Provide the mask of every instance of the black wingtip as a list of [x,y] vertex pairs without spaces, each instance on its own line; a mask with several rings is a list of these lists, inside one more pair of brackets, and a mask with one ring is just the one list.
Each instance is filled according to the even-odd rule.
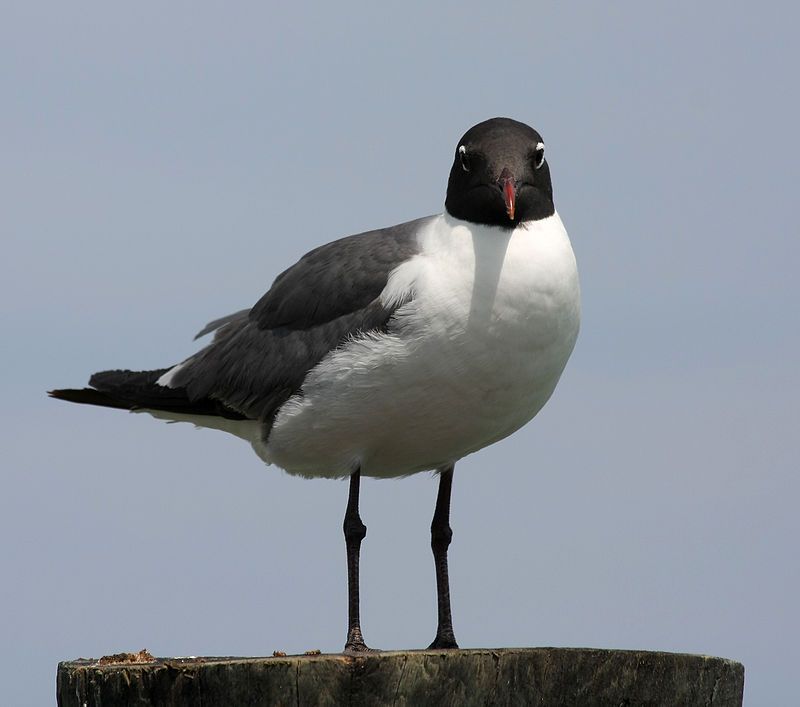
[[75,390],[65,389],[56,389],[47,391],[47,396],[55,399],[72,400],[73,394],[80,391]]
[[131,405],[125,403],[119,400],[114,399],[106,393],[92,388],[85,388],[81,389],[58,389],[47,391],[49,397],[74,403],[85,404],[122,409],[131,409]]

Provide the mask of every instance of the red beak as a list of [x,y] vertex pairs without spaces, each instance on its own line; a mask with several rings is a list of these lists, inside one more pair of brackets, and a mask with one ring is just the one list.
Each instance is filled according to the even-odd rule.
[[498,182],[501,187],[502,192],[505,203],[507,214],[510,220],[514,220],[515,214],[516,186],[514,177],[511,171],[506,166],[499,175]]
[[507,213],[510,220],[514,221],[515,211],[515,191],[516,193],[515,184],[513,178],[508,178],[503,185],[503,194]]

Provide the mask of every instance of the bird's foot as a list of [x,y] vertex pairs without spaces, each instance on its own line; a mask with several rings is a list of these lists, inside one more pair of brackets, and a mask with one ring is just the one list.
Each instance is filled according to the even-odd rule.
[[359,627],[349,630],[346,643],[344,649],[344,653],[351,654],[358,654],[379,652],[376,649],[369,648],[365,643]]
[[436,649],[458,649],[458,645],[452,632],[448,633],[438,634],[428,648],[429,650]]
[[345,646],[343,652],[346,654],[353,654],[376,653],[380,651],[369,647],[362,641],[358,642],[348,641]]

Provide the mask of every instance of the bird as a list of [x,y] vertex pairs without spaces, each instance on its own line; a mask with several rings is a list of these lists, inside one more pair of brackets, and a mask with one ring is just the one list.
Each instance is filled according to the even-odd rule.
[[299,477],[350,479],[343,525],[347,560],[348,618],[345,654],[371,651],[364,640],[360,618],[359,560],[366,529],[359,512],[360,477],[397,478],[429,470],[439,479],[430,531],[437,591],[437,631],[429,649],[458,649],[451,613],[447,550],[451,544],[450,501],[455,465],[466,456],[508,436],[530,421],[550,398],[574,348],[580,325],[580,288],[576,261],[568,235],[555,207],[550,170],[541,134],[525,123],[499,116],[473,125],[456,144],[442,213],[338,239],[312,250],[275,278],[267,292],[252,307],[209,322],[195,338],[214,334],[209,344],[178,364],[151,371],[110,370],[92,374],[87,388],[51,390],[49,396],[72,402],[147,412],[160,419],[185,421],[226,431],[247,440],[261,459]]

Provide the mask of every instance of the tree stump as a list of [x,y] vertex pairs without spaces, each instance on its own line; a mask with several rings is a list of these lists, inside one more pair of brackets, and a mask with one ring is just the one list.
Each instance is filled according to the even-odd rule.
[[[564,648],[509,648],[442,651],[398,651],[349,656],[340,654],[241,658],[160,658],[147,662],[122,662],[79,660],[58,664],[57,699],[59,707],[120,707],[129,705],[163,707],[215,706],[251,707],[271,705],[302,706],[308,705],[353,706],[403,705],[407,707],[493,705],[518,705],[610,707],[742,707],[744,667],[735,661],[714,657],[657,652]],[[123,655],[108,658],[123,660]]]

